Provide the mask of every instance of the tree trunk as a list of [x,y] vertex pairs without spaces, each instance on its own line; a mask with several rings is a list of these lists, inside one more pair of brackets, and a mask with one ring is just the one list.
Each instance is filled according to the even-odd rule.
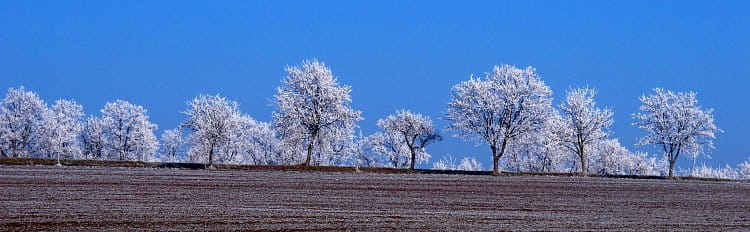
[[581,160],[581,172],[584,176],[585,175],[588,173],[588,163],[585,154],[584,148],[583,146],[579,146],[579,157]]
[[495,149],[493,149],[493,170],[492,175],[494,175],[496,176],[500,174],[499,172],[498,165],[499,159],[496,155]]
[[411,157],[410,170],[414,170],[415,169],[415,165],[416,153],[414,148],[412,147],[410,147]]
[[492,175],[496,175],[494,176],[500,175],[499,166],[498,168],[499,160],[502,156],[504,153],[507,144],[507,140],[505,139],[504,139],[500,149],[499,154],[497,148],[495,145],[491,145],[492,154],[493,158],[493,171]]
[[676,160],[677,159],[670,159],[669,161],[669,165],[668,176],[671,180],[672,179],[674,175],[673,174],[674,165]]
[[214,146],[212,143],[210,146],[209,152],[208,163],[207,168],[210,168],[212,165],[213,156],[214,150]]
[[313,144],[314,140],[312,139],[315,137],[311,136],[311,139],[309,139],[308,143],[306,159],[303,165],[306,166],[310,166],[311,158],[313,150]]

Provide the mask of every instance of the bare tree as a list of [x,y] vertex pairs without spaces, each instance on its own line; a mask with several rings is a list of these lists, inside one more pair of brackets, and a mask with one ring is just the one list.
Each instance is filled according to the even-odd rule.
[[722,131],[714,124],[713,109],[703,109],[698,103],[695,92],[677,93],[667,90],[656,88],[653,94],[639,98],[642,104],[638,113],[633,114],[633,118],[637,121],[633,124],[648,134],[638,140],[638,146],[653,145],[661,148],[669,163],[668,176],[673,177],[674,164],[682,153],[692,153],[713,148],[713,140],[716,133]]
[[[287,75],[282,82],[282,86],[278,88],[275,103],[276,109],[273,114],[274,123],[281,138],[288,144],[292,145],[297,144],[305,146],[306,154],[303,165],[309,166],[313,157],[313,153],[316,149],[316,145],[326,145],[319,143],[336,141],[341,138],[353,138],[355,122],[361,120],[361,112],[351,109],[349,105],[351,101],[350,94],[351,90],[350,86],[340,86],[329,68],[322,62],[313,59],[312,61],[303,61],[300,66],[286,68]],[[332,146],[328,144],[329,151],[324,153],[331,153]]]
[[543,127],[551,110],[551,98],[552,90],[541,81],[534,68],[519,69],[511,65],[494,66],[492,73],[485,73],[485,79],[472,77],[467,81],[460,83],[453,87],[453,97],[449,104],[446,119],[451,121],[450,129],[457,132],[459,137],[486,142],[490,147],[493,159],[493,175],[499,175],[498,162],[514,139],[525,134],[536,131]]
[[556,139],[566,148],[578,155],[580,163],[580,171],[585,174],[588,172],[588,161],[589,159],[587,149],[592,149],[603,139],[609,136],[608,128],[614,122],[611,118],[613,114],[610,109],[601,109],[597,108],[594,99],[596,92],[593,88],[579,88],[568,91],[565,103],[561,104],[560,107],[562,114],[562,123],[555,131]]
[[47,111],[45,119],[42,125],[44,137],[38,139],[42,142],[41,146],[46,152],[48,157],[55,157],[59,159],[60,157],[73,159],[80,158],[81,152],[81,147],[79,142],[79,138],[83,127],[82,123],[83,111],[83,107],[72,100],[57,100],[51,109]]
[[105,131],[105,124],[103,120],[97,117],[93,116],[89,116],[84,124],[81,133],[81,138],[83,153],[85,158],[106,159],[105,148],[106,144]]
[[185,144],[185,140],[182,135],[180,128],[176,128],[174,129],[166,130],[162,133],[161,138],[161,156],[162,161],[167,162],[176,162],[181,159],[179,157]]
[[405,110],[399,110],[395,115],[391,115],[384,119],[378,120],[377,124],[386,133],[391,134],[396,137],[400,137],[399,141],[403,143],[408,149],[411,158],[409,159],[410,169],[414,170],[417,159],[418,153],[426,153],[426,146],[431,143],[442,140],[442,138],[434,127],[430,118],[428,117]]
[[158,127],[149,121],[146,109],[141,106],[132,104],[123,100],[117,100],[114,102],[107,102],[101,112],[103,121],[105,126],[104,130],[106,136],[108,155],[117,155],[116,159],[123,160],[135,160],[148,161],[154,154],[158,147],[158,142],[153,132]]
[[35,92],[27,91],[22,87],[18,89],[9,88],[6,96],[0,103],[0,155],[3,157],[25,157],[31,155],[34,143],[38,142],[40,136],[42,131],[42,123],[45,113],[48,109],[46,103],[43,102]]
[[199,95],[188,103],[188,109],[184,112],[189,118],[181,125],[191,130],[190,138],[192,143],[190,150],[191,159],[195,160],[207,153],[206,161],[208,166],[211,167],[214,161],[215,154],[220,147],[226,142],[230,140],[234,131],[238,130],[240,113],[238,109],[238,105],[236,101],[229,101],[225,98],[218,95],[211,96],[203,95]]

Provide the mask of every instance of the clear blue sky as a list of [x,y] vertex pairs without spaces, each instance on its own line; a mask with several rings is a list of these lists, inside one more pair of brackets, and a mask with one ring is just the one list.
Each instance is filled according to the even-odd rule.
[[[750,90],[750,4],[746,1],[408,1],[46,1],[0,1],[0,88],[23,86],[39,93],[48,102],[61,98],[72,98],[83,104],[87,113],[96,113],[107,100],[123,99],[145,106],[160,130],[175,127],[184,117],[185,102],[200,93],[218,93],[239,101],[243,111],[260,120],[269,121],[271,112],[270,100],[284,75],[284,66],[298,64],[302,59],[317,58],[329,64],[340,82],[352,86],[353,107],[362,111],[365,119],[360,125],[366,134],[375,132],[375,120],[403,108],[429,115],[442,127],[448,124],[439,118],[444,114],[452,85],[489,70],[493,65],[506,63],[521,66],[534,66],[555,92],[555,104],[559,104],[567,88],[588,85],[599,89],[598,103],[613,108],[616,121],[612,130],[630,150],[652,150],[632,145],[641,132],[632,126],[631,114],[638,109],[638,97],[656,87],[685,91],[697,91],[702,105],[716,109],[716,123],[727,132],[718,136],[712,159],[703,161],[713,165],[735,164],[750,157],[750,122]],[[449,152],[455,156],[474,155],[489,168],[489,148],[447,136],[447,140],[429,148],[435,159]]]

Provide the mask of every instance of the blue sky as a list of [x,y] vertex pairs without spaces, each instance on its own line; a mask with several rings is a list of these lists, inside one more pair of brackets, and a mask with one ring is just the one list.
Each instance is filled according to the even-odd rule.
[[[123,99],[145,106],[160,130],[172,128],[185,118],[181,113],[187,101],[199,93],[218,93],[239,101],[243,111],[260,120],[269,121],[272,109],[270,100],[284,75],[284,66],[297,64],[304,59],[317,58],[329,64],[340,82],[352,86],[353,107],[363,111],[364,121],[359,123],[366,134],[376,131],[375,121],[403,107],[430,116],[442,127],[448,124],[439,118],[445,113],[451,87],[472,75],[489,71],[493,65],[506,63],[521,66],[534,66],[555,92],[555,104],[559,104],[568,88],[591,85],[599,90],[598,103],[615,111],[613,133],[631,150],[653,150],[633,146],[635,138],[643,134],[631,125],[630,115],[638,109],[638,97],[656,87],[682,91],[697,91],[702,105],[716,109],[716,123],[726,132],[718,136],[712,159],[702,161],[712,165],[735,164],[750,157],[749,91],[750,83],[750,3],[744,1],[333,1],[0,1],[0,88],[23,86],[39,93],[48,102],[61,98],[72,98],[83,104],[87,113],[95,113],[108,101]],[[487,167],[490,162],[489,148],[446,136],[446,140],[429,148],[435,160],[445,154],[477,156]]]

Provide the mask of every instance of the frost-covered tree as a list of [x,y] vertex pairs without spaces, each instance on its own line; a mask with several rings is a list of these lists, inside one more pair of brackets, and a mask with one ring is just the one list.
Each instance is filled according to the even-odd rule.
[[161,160],[165,162],[176,162],[181,160],[182,152],[185,145],[185,139],[182,135],[180,127],[174,129],[166,130],[162,133],[161,138]]
[[710,178],[733,179],[738,179],[742,177],[738,170],[735,169],[728,165],[723,168],[713,168],[704,164],[702,164],[695,168],[690,170],[693,177]]
[[439,160],[433,163],[433,167],[432,168],[436,170],[456,170],[457,168],[456,162],[454,158],[450,155],[445,155],[444,157]]
[[458,170],[471,171],[480,171],[484,170],[484,169],[481,163],[477,161],[474,157],[464,157],[461,161],[457,168]]
[[0,103],[0,155],[3,157],[26,157],[32,154],[34,143],[39,140],[40,135],[42,131],[42,126],[47,106],[39,97],[35,92],[27,91],[22,87],[16,89],[12,88],[8,89],[7,95]]
[[247,144],[245,148],[246,153],[248,156],[247,160],[252,164],[257,165],[273,165],[281,163],[276,159],[279,157],[281,150],[279,147],[279,142],[272,124],[264,122],[251,121],[252,123],[247,129]]
[[72,100],[57,100],[51,109],[47,113],[43,122],[42,129],[44,136],[38,139],[41,141],[40,148],[46,153],[48,157],[76,159],[81,157],[82,152],[79,140],[79,137],[83,128],[82,122],[83,116],[83,107]]
[[113,158],[121,160],[133,160],[148,161],[152,158],[158,147],[158,142],[153,132],[158,127],[149,121],[146,110],[141,106],[132,104],[123,100],[117,100],[114,102],[108,102],[101,111],[107,143],[107,154],[114,156]]
[[433,169],[438,170],[451,170],[474,171],[480,171],[484,170],[481,163],[476,160],[475,158],[471,157],[463,157],[460,162],[457,166],[455,160],[451,155],[445,155],[445,156],[433,164]]
[[637,152],[633,153],[621,145],[617,139],[607,139],[599,142],[591,151],[592,155],[588,157],[591,161],[591,170],[600,174],[623,175],[653,175],[658,174],[657,160],[652,157],[648,157],[648,153]]
[[372,145],[369,140],[370,138],[363,135],[361,131],[360,131],[358,136],[356,137],[354,142],[354,146],[352,150],[353,162],[356,167],[377,167],[381,165],[379,161],[375,157],[372,153],[374,153],[372,149]]
[[213,164],[215,155],[224,143],[230,141],[240,126],[240,118],[241,114],[238,109],[238,103],[235,101],[230,101],[219,95],[210,96],[206,95],[199,95],[188,103],[188,109],[184,112],[189,118],[183,122],[182,126],[191,130],[190,138],[191,142],[191,146],[189,150],[189,155],[193,161],[205,160],[208,166]]
[[750,179],[750,159],[747,160],[738,165],[738,170],[743,179]]
[[466,139],[486,142],[490,147],[493,160],[493,174],[499,175],[498,162],[505,153],[508,146],[518,137],[538,130],[543,127],[551,112],[551,90],[540,78],[533,67],[521,69],[508,65],[494,66],[492,73],[486,73],[484,79],[472,76],[469,80],[455,85],[452,90],[453,96],[449,104],[446,119],[451,121],[450,129],[458,133],[457,136]]
[[430,118],[422,115],[405,110],[400,110],[394,115],[390,115],[384,119],[378,120],[377,125],[382,129],[384,133],[394,134],[395,137],[401,137],[400,141],[404,143],[410,154],[409,162],[411,170],[414,170],[416,160],[418,155],[422,157],[428,157],[421,153],[427,153],[426,146],[433,142],[442,140],[442,138],[434,127]]
[[603,139],[609,136],[608,128],[613,122],[612,118],[613,112],[609,109],[603,109],[597,108],[594,99],[596,92],[593,88],[579,88],[570,90],[567,94],[566,100],[560,107],[562,114],[562,123],[555,131],[556,138],[562,145],[578,156],[580,164],[580,171],[584,174],[588,172],[588,149],[592,149]]
[[104,121],[97,117],[89,116],[83,125],[81,133],[82,153],[86,159],[104,159],[107,157],[105,153],[105,149],[107,144],[107,139],[105,133],[106,126]]
[[507,155],[505,155],[503,165],[503,170],[510,170],[518,172],[567,172],[574,161],[573,157],[569,151],[565,150],[556,139],[553,132],[557,128],[563,123],[562,119],[557,111],[553,111],[551,116],[546,119],[544,127],[537,130],[523,135],[516,138],[512,144],[508,148]]
[[[394,133],[378,132],[368,137],[368,142],[373,152],[381,155],[384,159],[388,166],[395,168],[404,168],[409,166],[411,155],[409,148],[404,144],[406,144],[402,136]],[[430,156],[427,152],[418,152],[416,158],[417,163],[427,162]]]
[[682,93],[676,93],[672,91],[656,88],[653,94],[641,97],[640,111],[632,115],[636,122],[633,124],[648,134],[638,140],[638,146],[653,145],[661,148],[669,163],[668,176],[673,177],[674,164],[682,153],[694,153],[713,148],[713,140],[716,133],[722,131],[714,124],[713,109],[703,109],[698,103],[695,92]]
[[320,164],[322,160],[312,161],[313,153],[317,151],[316,157],[328,157],[334,148],[331,144],[321,144],[321,142],[340,142],[353,137],[355,122],[361,120],[361,112],[351,109],[350,104],[351,100],[350,96],[351,88],[347,86],[341,86],[333,75],[330,68],[323,63],[316,60],[302,62],[300,66],[286,67],[287,75],[282,82],[282,86],[278,88],[274,104],[276,108],[273,114],[275,126],[280,137],[294,150],[304,150],[306,154],[303,165],[308,166],[313,162]]

